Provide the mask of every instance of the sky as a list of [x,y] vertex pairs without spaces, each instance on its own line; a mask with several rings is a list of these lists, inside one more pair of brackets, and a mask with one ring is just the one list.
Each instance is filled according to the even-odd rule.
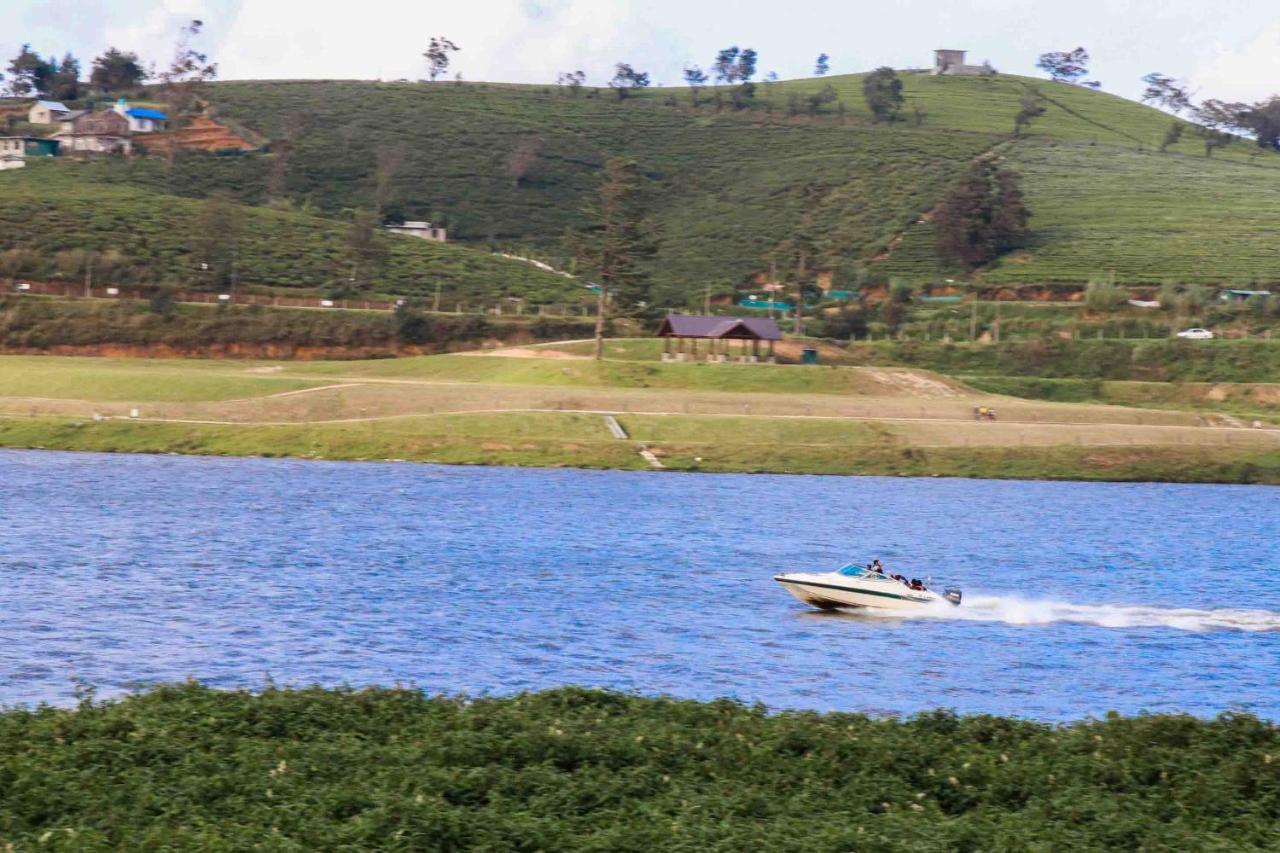
[[1280,8],[1262,0],[1074,0],[1063,4],[1022,0],[888,0],[744,0],[715,4],[690,0],[457,0],[450,2],[247,0],[0,0],[0,73],[26,41],[41,55],[74,53],[87,71],[92,58],[110,46],[133,51],[158,67],[167,66],[179,26],[195,17],[206,22],[198,47],[218,63],[220,79],[340,78],[417,80],[425,76],[424,50],[431,35],[444,35],[461,47],[452,67],[466,79],[550,84],[561,71],[584,70],[590,83],[604,83],[618,61],[649,72],[656,84],[679,85],[682,67],[694,63],[707,67],[718,49],[732,45],[757,49],[761,76],[773,70],[783,79],[810,76],[818,53],[830,54],[832,73],[849,73],[886,65],[901,68],[929,66],[934,47],[967,49],[971,64],[989,60],[1001,72],[1036,75],[1035,60],[1040,53],[1083,46],[1092,54],[1091,75],[1112,93],[1135,99],[1142,90],[1141,76],[1156,70],[1187,82],[1199,99],[1256,100],[1280,91]]

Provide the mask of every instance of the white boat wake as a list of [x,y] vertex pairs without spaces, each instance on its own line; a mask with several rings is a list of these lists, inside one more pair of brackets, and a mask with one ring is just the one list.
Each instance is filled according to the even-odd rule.
[[1255,632],[1280,631],[1280,612],[1249,609],[1218,609],[1208,610],[1117,604],[1091,605],[997,596],[974,596],[965,598],[961,606],[937,605],[910,611],[882,611],[876,614],[890,618],[962,620],[1033,626],[1059,623],[1089,625],[1110,628],[1132,628],[1163,627],[1194,632],[1232,631]]

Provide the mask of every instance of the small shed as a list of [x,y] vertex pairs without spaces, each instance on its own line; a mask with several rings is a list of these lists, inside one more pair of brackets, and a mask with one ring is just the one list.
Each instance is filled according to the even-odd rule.
[[1224,289],[1219,292],[1218,297],[1221,302],[1243,302],[1248,300],[1253,297],[1268,297],[1272,295],[1271,291],[1265,290],[1237,289]]
[[667,314],[656,334],[664,339],[664,357],[670,357],[673,351],[682,355],[687,341],[694,357],[698,356],[698,341],[707,341],[707,354],[711,356],[728,355],[732,341],[740,341],[742,356],[746,355],[749,342],[752,357],[759,357],[761,342],[767,343],[767,356],[773,358],[775,342],[782,339],[781,331],[774,319],[695,315]]
[[401,224],[384,225],[384,229],[392,233],[396,233],[437,242],[447,242],[446,228],[436,226],[429,222],[417,221],[408,221]]
[[56,123],[71,110],[59,101],[37,100],[31,107],[28,114],[28,121],[33,124],[47,125]]
[[57,140],[40,137],[0,136],[0,169],[14,169],[24,167],[26,159],[37,157],[52,157],[58,155],[60,146]]

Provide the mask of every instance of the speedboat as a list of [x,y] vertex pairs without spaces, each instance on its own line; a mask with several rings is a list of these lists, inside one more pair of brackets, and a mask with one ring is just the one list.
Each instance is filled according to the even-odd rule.
[[870,607],[886,609],[911,609],[928,606],[943,602],[960,605],[962,595],[960,589],[948,587],[940,594],[928,589],[922,584],[916,585],[851,563],[831,573],[786,573],[773,576],[779,583],[799,600],[822,609],[831,609],[837,607]]

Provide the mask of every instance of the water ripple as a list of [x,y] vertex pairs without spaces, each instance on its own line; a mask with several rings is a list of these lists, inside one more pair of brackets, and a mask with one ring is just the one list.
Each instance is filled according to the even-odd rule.
[[[769,705],[902,714],[934,706],[1062,720],[1117,710],[1185,711],[1206,715],[1233,708],[1280,718],[1280,595],[1273,580],[1280,555],[1275,490],[1261,487],[989,482],[934,479],[738,476],[497,469],[1,451],[0,456],[0,576],[6,588],[0,630],[0,703],[72,702],[75,678],[111,694],[149,683],[195,677],[225,688],[285,684],[414,684],[429,691],[503,693],[576,683],[700,698],[728,695]],[[874,555],[917,576],[932,575],[966,588],[965,605],[907,619],[808,611],[769,579],[777,571],[818,569]]]

